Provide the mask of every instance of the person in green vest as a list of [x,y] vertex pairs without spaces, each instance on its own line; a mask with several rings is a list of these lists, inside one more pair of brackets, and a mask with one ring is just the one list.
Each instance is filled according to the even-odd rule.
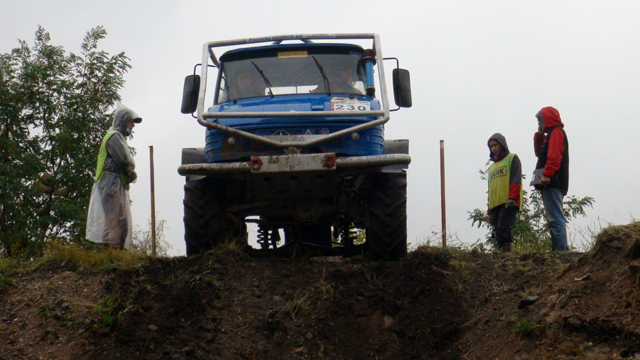
[[136,181],[135,163],[126,140],[131,134],[135,125],[143,120],[133,111],[119,102],[115,111],[112,126],[103,139],[101,145],[98,157],[95,180],[91,193],[86,230],[86,240],[112,248],[125,249],[129,250],[133,248],[132,236],[133,228],[130,205],[129,188],[131,183]]
[[503,252],[512,252],[512,231],[515,224],[516,215],[520,208],[522,199],[522,182],[521,163],[517,155],[510,152],[505,138],[501,133],[496,133],[490,137],[487,144],[490,150],[490,159],[494,163],[489,167],[487,176],[488,180],[488,209],[489,220],[493,228],[493,235],[496,239],[499,250]]

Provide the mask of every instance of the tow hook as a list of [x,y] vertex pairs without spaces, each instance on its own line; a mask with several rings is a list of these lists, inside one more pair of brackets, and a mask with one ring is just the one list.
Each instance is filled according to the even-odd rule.
[[260,170],[260,169],[262,165],[263,164],[261,159],[258,157],[251,157],[250,161],[250,165],[252,170],[256,171]]
[[327,168],[331,168],[335,166],[336,162],[336,158],[335,154],[326,154],[324,157],[323,163],[323,167]]

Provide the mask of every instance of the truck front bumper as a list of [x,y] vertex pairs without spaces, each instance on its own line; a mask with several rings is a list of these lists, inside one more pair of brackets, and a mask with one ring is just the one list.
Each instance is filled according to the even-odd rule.
[[387,154],[368,156],[359,156],[338,158],[332,153],[325,154],[300,154],[292,155],[252,157],[248,162],[186,164],[178,167],[178,173],[183,176],[194,175],[206,176],[227,174],[250,173],[256,174],[261,173],[317,172],[334,171],[369,168],[379,168],[397,165],[408,165],[411,161],[411,157],[407,154]]

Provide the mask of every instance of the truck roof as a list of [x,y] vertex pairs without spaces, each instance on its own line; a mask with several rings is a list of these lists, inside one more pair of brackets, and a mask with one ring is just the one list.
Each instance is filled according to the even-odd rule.
[[305,51],[309,54],[337,54],[358,55],[362,56],[364,49],[360,46],[352,44],[318,43],[307,43],[305,44],[281,44],[257,47],[236,49],[228,51],[220,57],[220,62],[240,60],[248,59],[258,57],[277,57],[282,52],[292,53],[298,51]]

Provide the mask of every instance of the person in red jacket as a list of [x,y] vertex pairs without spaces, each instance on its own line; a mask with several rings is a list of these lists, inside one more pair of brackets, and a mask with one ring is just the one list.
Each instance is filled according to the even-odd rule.
[[569,143],[558,110],[552,107],[543,107],[536,115],[538,122],[538,130],[534,135],[534,147],[535,153],[538,158],[536,169],[542,171],[540,182],[534,186],[541,194],[551,234],[552,250],[563,251],[568,251],[566,228],[566,222],[563,212],[563,197],[567,194],[569,182]]

